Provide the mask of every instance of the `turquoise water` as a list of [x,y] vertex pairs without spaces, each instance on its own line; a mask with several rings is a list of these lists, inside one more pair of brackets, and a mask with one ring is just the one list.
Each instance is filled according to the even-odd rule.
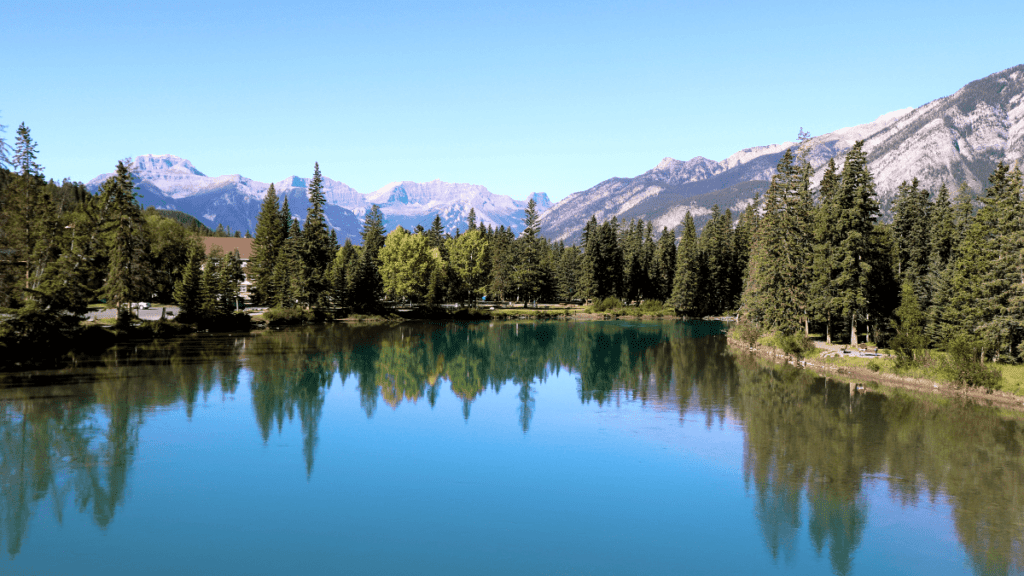
[[869,393],[730,353],[716,323],[656,322],[549,322],[317,327],[240,336],[204,335],[152,345],[127,346],[57,371],[3,376],[0,394],[0,574],[722,574],[1014,574],[1024,568],[1024,431],[1019,420],[981,407],[931,398]]

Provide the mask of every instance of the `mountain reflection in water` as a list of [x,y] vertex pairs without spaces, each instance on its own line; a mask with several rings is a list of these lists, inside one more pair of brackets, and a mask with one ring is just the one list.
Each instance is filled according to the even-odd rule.
[[239,336],[201,336],[118,348],[58,371],[0,375],[0,538],[12,559],[19,553],[33,514],[47,502],[59,524],[73,509],[105,529],[126,502],[127,485],[147,419],[154,411],[180,409],[191,419],[196,404],[221,396],[228,402],[247,381],[259,435],[264,445],[289,422],[299,420],[306,477],[312,477],[326,398],[332,385],[356,385],[365,417],[408,402],[435,405],[445,386],[461,402],[463,419],[470,420],[474,402],[507,386],[517,386],[518,420],[510,423],[528,434],[537,407],[536,392],[552,375],[567,371],[576,376],[578,400],[602,407],[634,402],[680,415],[700,415],[708,429],[732,421],[743,431],[743,474],[764,544],[775,562],[791,563],[804,528],[817,555],[826,555],[836,574],[850,574],[869,521],[865,484],[882,481],[899,506],[948,500],[956,534],[976,574],[1008,574],[1024,570],[1024,436],[1020,419],[971,404],[899,393],[865,394],[799,370],[766,364],[728,351],[717,322],[540,322],[448,324],[417,323],[315,327]]

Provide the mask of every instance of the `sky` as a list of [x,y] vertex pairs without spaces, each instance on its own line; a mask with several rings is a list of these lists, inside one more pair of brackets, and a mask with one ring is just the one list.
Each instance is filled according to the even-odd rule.
[[366,194],[397,180],[478,183],[497,193],[524,200],[531,192],[545,192],[555,201],[612,177],[633,177],[653,168],[665,157],[723,159],[744,148],[795,140],[800,127],[816,135],[871,121],[883,114],[950,95],[967,83],[1024,62],[1024,44],[1019,33],[1024,2],[645,2],[471,1],[279,2],[157,2],[5,0],[0,26],[4,57],[0,67],[0,120],[8,144],[23,121],[32,131],[47,178],[86,181],[113,169],[119,159],[144,154],[171,154],[186,158],[207,175],[241,174],[264,183],[311,174],[317,161],[324,175]]

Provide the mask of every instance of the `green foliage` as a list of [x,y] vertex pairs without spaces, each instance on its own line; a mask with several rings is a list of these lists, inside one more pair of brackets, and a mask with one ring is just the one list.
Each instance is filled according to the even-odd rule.
[[751,347],[755,346],[763,334],[762,328],[755,322],[748,320],[742,320],[730,327],[730,336],[741,341]]
[[304,323],[312,322],[318,319],[316,312],[311,310],[304,310],[292,307],[287,308],[279,307],[269,309],[262,314],[262,319],[270,326],[298,325]]
[[896,312],[899,322],[893,321],[892,325],[897,331],[897,335],[890,340],[889,345],[896,353],[895,364],[897,368],[904,368],[916,366],[919,362],[919,355],[927,346],[928,342],[924,332],[926,316],[919,303],[914,284],[912,280],[908,278],[903,283],[901,290],[901,303]]
[[675,266],[673,290],[667,304],[672,307],[685,317],[695,317],[701,314],[701,298],[704,288],[704,273],[698,246],[694,222],[691,214],[687,211],[684,221],[684,229],[677,252],[677,257]]
[[873,372],[879,372],[881,369],[881,365],[877,362],[874,360],[872,360],[867,363],[867,368]]
[[134,192],[134,178],[127,161],[118,161],[115,175],[101,185],[101,201],[105,206],[104,211],[107,216],[105,225],[109,235],[109,261],[106,280],[100,292],[101,297],[118,310],[119,321],[126,322],[129,315],[128,303],[151,297],[150,282],[150,265],[146,251],[148,241],[144,220]]
[[777,333],[772,340],[774,345],[788,355],[799,359],[814,351],[816,346],[804,334],[795,332],[790,334],[781,333]]
[[742,311],[752,320],[768,328],[788,333],[798,330],[801,320],[809,316],[811,305],[810,290],[812,255],[811,200],[809,186],[809,168],[804,164],[796,164],[791,150],[787,150],[780,161],[764,200],[763,212],[752,238],[750,258],[741,303]]
[[944,346],[949,358],[943,363],[942,371],[953,386],[958,388],[969,387],[999,389],[1002,375],[996,367],[985,366],[982,362],[983,356],[983,349],[977,340],[964,334],[958,334]]
[[590,311],[596,313],[600,313],[621,308],[623,304],[621,300],[616,297],[609,296],[601,300],[597,301],[590,307]]

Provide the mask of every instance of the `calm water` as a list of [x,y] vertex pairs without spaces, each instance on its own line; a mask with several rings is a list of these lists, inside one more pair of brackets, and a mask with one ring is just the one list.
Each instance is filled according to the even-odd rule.
[[61,371],[0,377],[0,445],[0,573],[7,574],[692,574],[1014,574],[1024,569],[1024,429],[1020,420],[979,407],[899,395],[854,392],[846,385],[730,354],[715,323],[555,323],[322,327],[243,336],[208,336],[123,348]]

